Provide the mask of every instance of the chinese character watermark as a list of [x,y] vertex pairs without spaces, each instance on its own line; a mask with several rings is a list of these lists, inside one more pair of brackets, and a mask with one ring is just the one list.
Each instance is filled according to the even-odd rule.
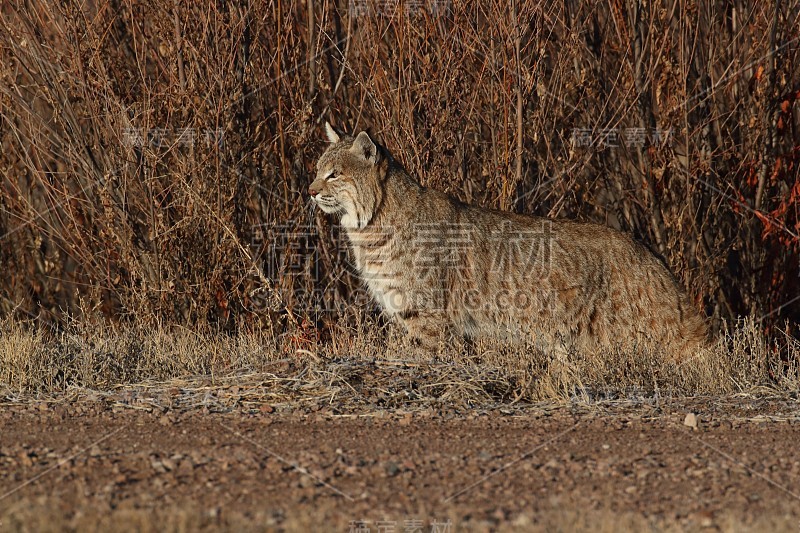
[[649,142],[651,146],[661,146],[668,145],[672,138],[672,129],[663,129],[657,128],[648,133],[647,128],[604,128],[600,129],[574,128],[571,133],[570,142],[573,147],[594,147],[598,149],[615,148],[623,144],[627,147],[645,147]]
[[493,229],[490,234],[490,249],[493,253],[490,259],[490,272],[496,274],[503,275],[510,269],[516,269],[526,273],[528,279],[542,279],[547,277],[551,269],[553,236],[552,221],[547,219],[538,219],[532,224],[522,225],[506,219],[500,226]]
[[445,521],[433,519],[426,524],[424,520],[413,518],[402,520],[379,520],[375,521],[363,520],[350,520],[348,533],[454,533],[453,523],[449,518]]
[[427,13],[433,16],[438,16],[446,14],[450,9],[452,4],[452,0],[349,0],[348,5],[348,12],[351,17],[369,16],[392,17],[398,14],[409,16],[415,16]]
[[[536,313],[550,310],[558,300],[557,288],[547,282],[551,274],[554,234],[551,220],[534,219],[528,225],[504,219],[490,228],[482,228],[470,223],[420,223],[406,227],[384,227],[351,235],[347,238],[333,238],[334,246],[324,245],[316,224],[274,223],[259,224],[252,227],[250,247],[252,258],[283,300],[317,307],[331,301],[323,289],[330,286],[332,271],[337,278],[343,270],[363,282],[361,294],[349,294],[347,298],[359,296],[362,305],[378,303],[385,308],[439,310],[455,305],[477,312],[510,312],[514,310]],[[254,305],[263,306],[264,302],[254,300]]]
[[123,142],[126,146],[140,148],[146,147],[157,148],[167,148],[175,146],[190,147],[197,145],[198,141],[209,147],[221,148],[223,144],[224,129],[209,129],[183,128],[170,129],[166,128],[138,128],[130,127],[123,130]]

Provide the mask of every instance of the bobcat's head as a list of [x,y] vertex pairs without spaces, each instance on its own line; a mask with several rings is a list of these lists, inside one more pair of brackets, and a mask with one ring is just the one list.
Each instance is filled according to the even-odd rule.
[[315,203],[326,213],[333,213],[341,215],[341,224],[347,229],[361,229],[367,226],[372,219],[383,198],[382,185],[382,161],[384,156],[366,132],[362,131],[354,138],[348,135],[340,135],[326,122],[326,133],[330,144],[318,161],[316,178],[309,187],[309,194]]

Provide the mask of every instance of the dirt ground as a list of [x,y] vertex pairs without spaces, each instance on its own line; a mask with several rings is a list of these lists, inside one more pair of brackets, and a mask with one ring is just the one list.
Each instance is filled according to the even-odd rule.
[[[425,410],[414,412],[383,411],[339,414],[333,409],[310,412],[270,407],[218,413],[200,409],[178,411],[120,408],[100,402],[0,405],[0,530],[195,530],[199,529],[406,532],[448,532],[466,530],[726,530],[800,531],[800,417],[792,400],[766,401],[741,398],[727,401],[694,400],[666,405],[536,406],[469,412]],[[697,413],[697,428],[687,419],[687,413]]]

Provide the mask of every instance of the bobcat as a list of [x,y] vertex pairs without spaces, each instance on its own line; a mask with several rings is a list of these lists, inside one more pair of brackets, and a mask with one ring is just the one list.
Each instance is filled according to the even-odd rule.
[[422,187],[381,147],[364,131],[354,137],[338,133],[326,122],[329,145],[317,163],[317,173],[308,193],[323,212],[338,215],[351,245],[354,263],[368,290],[386,314],[397,319],[427,350],[433,350],[451,333],[469,339],[484,337],[527,341],[559,354],[571,350],[634,349],[646,341],[675,360],[683,359],[705,343],[706,323],[690,304],[670,272],[652,253],[623,233],[600,225],[526,216],[466,205],[436,190]]

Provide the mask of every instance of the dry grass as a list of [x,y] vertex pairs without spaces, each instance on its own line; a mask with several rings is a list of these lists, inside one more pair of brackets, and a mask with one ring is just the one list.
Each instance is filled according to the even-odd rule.
[[0,382],[5,402],[25,402],[35,397],[63,401],[79,397],[132,406],[157,406],[182,409],[205,408],[210,410],[257,409],[261,406],[332,407],[340,411],[427,408],[432,406],[475,407],[536,402],[575,402],[589,404],[613,400],[646,401],[661,398],[753,392],[761,394],[796,392],[800,387],[798,367],[789,365],[781,355],[789,353],[790,361],[798,361],[800,346],[794,339],[782,347],[768,345],[752,322],[745,322],[723,338],[713,348],[679,364],[665,360],[656,353],[608,353],[589,356],[575,354],[563,361],[531,348],[484,344],[448,347],[434,360],[423,359],[394,329],[387,332],[368,322],[359,330],[342,330],[335,335],[336,342],[306,342],[300,348],[296,337],[265,332],[228,334],[200,333],[174,326],[147,327],[74,324],[56,334],[6,321],[0,339]]

